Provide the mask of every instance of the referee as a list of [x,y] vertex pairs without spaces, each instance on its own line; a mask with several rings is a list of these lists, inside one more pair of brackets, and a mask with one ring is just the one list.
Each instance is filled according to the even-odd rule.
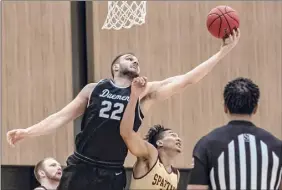
[[244,78],[237,78],[226,85],[224,91],[224,111],[229,117],[230,121],[225,126],[219,127],[200,139],[194,148],[193,154],[194,166],[191,172],[188,187],[188,189],[204,189],[229,190],[239,189],[242,190],[275,190],[282,189],[281,179],[282,171],[282,142],[267,131],[257,127],[251,121],[252,115],[256,114],[260,92],[258,86],[248,79]]

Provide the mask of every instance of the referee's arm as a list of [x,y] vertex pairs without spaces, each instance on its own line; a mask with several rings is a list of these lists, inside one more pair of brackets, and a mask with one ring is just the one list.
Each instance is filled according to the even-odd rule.
[[188,184],[187,189],[188,190],[197,190],[199,189],[204,190],[208,189],[209,181],[209,177],[207,169],[206,164],[201,161],[196,157],[194,155],[194,167],[191,172],[190,175]]
[[208,158],[207,152],[207,148],[208,140],[206,137],[202,137],[196,144],[193,151],[193,169],[191,170],[187,188],[189,190],[193,190],[202,189],[204,190],[209,188],[210,181],[209,176],[209,172],[208,161],[207,156]]

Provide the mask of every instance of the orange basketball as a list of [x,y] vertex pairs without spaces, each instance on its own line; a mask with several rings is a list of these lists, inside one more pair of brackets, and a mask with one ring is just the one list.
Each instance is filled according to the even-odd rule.
[[235,10],[228,6],[217,6],[211,10],[207,17],[206,24],[207,27],[209,32],[215,37],[217,38],[221,38],[221,39],[226,37],[231,33],[233,29],[239,28],[239,18],[238,14]]

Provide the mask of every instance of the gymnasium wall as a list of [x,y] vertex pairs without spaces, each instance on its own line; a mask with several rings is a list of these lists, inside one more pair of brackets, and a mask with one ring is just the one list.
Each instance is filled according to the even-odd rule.
[[58,130],[54,134],[26,140],[19,144],[15,148],[11,148],[6,141],[6,135],[7,131],[17,128],[26,128],[40,121],[49,115],[59,110],[73,99],[72,73],[72,68],[71,19],[70,2],[64,1],[51,1],[47,2],[25,1],[2,1],[2,8],[2,77],[2,132],[2,150],[1,165],[33,165],[37,162],[45,157],[54,157],[65,166],[65,161],[68,155],[72,153],[74,141],[72,123]]
[[[188,88],[181,94],[175,96],[164,102],[154,106],[145,119],[143,126],[140,131],[143,136],[153,124],[160,123],[176,131],[184,141],[184,150],[175,163],[176,167],[186,168],[191,166],[191,153],[196,142],[204,135],[215,128],[225,124],[228,120],[223,111],[223,99],[222,95],[224,86],[228,81],[237,77],[249,77],[260,86],[261,93],[260,106],[254,121],[258,126],[270,131],[279,138],[282,138],[281,85],[281,71],[282,7],[282,2],[221,2],[219,4],[228,5],[237,10],[241,18],[240,28],[242,35],[239,43],[235,49],[219,63],[213,71],[199,83]],[[107,13],[107,2],[96,1],[92,3],[92,10],[87,15],[93,22],[92,28],[88,30],[88,38],[93,42],[88,55],[90,61],[88,63],[93,75],[88,80],[97,81],[102,78],[110,76],[110,63],[117,54],[125,52],[134,52],[140,60],[141,74],[147,76],[150,81],[157,80],[184,73],[192,69],[220,50],[221,41],[214,38],[208,33],[205,24],[207,14],[213,7],[217,6],[218,2],[166,1],[148,1],[146,21],[144,25],[126,30],[115,31],[101,30]],[[130,154],[125,166],[131,167],[135,160]]]
[[[70,102],[86,82],[97,81],[105,77],[110,77],[110,63],[117,54],[124,52],[133,52],[140,58],[142,73],[151,80],[161,80],[167,77],[187,72],[217,52],[220,46],[220,41],[212,37],[205,28],[205,22],[206,16],[210,9],[218,5],[214,2],[194,2],[176,1],[172,2],[148,1],[146,24],[126,30],[116,31],[101,30],[107,11],[107,3],[102,1],[86,2],[46,1],[42,2],[24,1],[4,1],[1,8],[2,30],[2,73],[1,77],[2,117],[1,122],[2,128],[1,189],[10,190],[22,190],[34,188],[37,184],[32,173],[34,164],[42,158],[52,156],[65,166],[66,157],[73,152],[74,136],[79,130],[80,119],[60,129],[56,133],[41,137],[26,140],[12,148],[6,143],[6,131],[17,128],[25,128],[40,121],[49,115],[59,110],[65,105]],[[176,95],[163,103],[155,105],[147,116],[140,131],[141,135],[145,134],[151,125],[159,123],[171,128],[178,132],[184,141],[184,150],[182,154],[176,161],[175,166],[182,168],[190,168],[192,150],[196,142],[205,134],[228,121],[223,112],[223,103],[222,94],[223,88],[227,81],[239,76],[249,77],[259,84],[261,91],[260,107],[254,120],[257,125],[270,131],[282,140],[281,80],[282,2],[223,2],[219,4],[227,4],[238,11],[241,19],[241,27],[242,36],[238,45],[210,74],[197,84],[189,87],[181,95]],[[181,170],[180,188],[185,189],[187,182],[188,170]],[[128,177],[135,159],[130,154],[126,162]]]

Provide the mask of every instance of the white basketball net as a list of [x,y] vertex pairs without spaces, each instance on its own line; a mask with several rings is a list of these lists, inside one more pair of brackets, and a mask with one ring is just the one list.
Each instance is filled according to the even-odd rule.
[[102,28],[103,29],[112,29],[119,30],[123,28],[130,28],[134,25],[141,25],[145,23],[146,9],[146,1],[108,1],[108,12],[107,17]]

